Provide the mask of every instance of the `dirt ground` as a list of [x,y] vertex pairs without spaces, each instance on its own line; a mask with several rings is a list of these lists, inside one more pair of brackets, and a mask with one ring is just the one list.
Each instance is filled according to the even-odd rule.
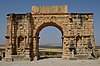
[[47,59],[43,59],[38,61],[20,61],[8,62],[0,61],[0,66],[100,66],[100,58],[96,60],[64,60],[60,58],[51,58]]

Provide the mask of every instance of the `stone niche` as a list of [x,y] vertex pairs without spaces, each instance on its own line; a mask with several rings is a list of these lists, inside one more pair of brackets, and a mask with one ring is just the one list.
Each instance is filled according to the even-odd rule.
[[42,13],[68,13],[68,9],[67,5],[62,5],[64,6],[32,6],[32,14],[39,13],[37,14]]

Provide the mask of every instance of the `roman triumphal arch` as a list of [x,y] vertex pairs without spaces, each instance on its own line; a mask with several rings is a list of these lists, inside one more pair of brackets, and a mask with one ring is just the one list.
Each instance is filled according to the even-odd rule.
[[4,60],[9,61],[15,60],[13,61],[20,60],[38,60],[39,58],[39,46],[38,48],[39,40],[39,32],[45,27],[49,26],[53,26],[57,28],[61,31],[62,35],[62,43],[63,49],[62,58],[65,59],[78,59],[80,55],[81,55],[88,58],[89,54],[89,50],[93,50],[95,45],[94,38],[93,21],[93,13],[69,13],[66,5],[62,6],[32,6],[32,11],[31,13],[21,14],[14,14],[16,13],[7,14],[7,35],[5,36],[6,40],[6,45],[5,56]]

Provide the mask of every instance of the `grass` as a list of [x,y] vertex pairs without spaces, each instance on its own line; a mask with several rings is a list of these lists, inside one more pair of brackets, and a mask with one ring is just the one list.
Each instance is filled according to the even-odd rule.
[[41,51],[40,53],[39,51],[40,56],[49,57],[57,57],[55,58],[60,57],[61,57],[62,53],[63,52],[51,52]]

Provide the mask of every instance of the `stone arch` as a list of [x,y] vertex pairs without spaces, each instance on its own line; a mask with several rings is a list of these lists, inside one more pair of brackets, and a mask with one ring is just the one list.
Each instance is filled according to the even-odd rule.
[[64,28],[60,25],[54,22],[46,22],[48,23],[44,23],[40,25],[39,26],[36,31],[35,36],[39,36],[39,32],[44,28],[48,26],[52,26],[57,28],[61,31],[62,37],[63,35],[63,31],[64,33],[63,29]]
[[[47,22],[46,23],[45,22],[40,24],[40,25],[38,25],[38,27],[35,28],[35,32],[34,32],[33,46],[35,47],[33,49],[34,49],[34,56],[36,56],[34,58],[36,57],[36,59],[39,59],[39,54],[38,53],[39,53],[39,34],[42,29],[48,26],[52,26],[58,28],[61,31],[61,34],[62,34],[62,47],[63,47],[63,51],[62,54],[64,54],[65,51],[64,50],[66,49],[64,48],[63,44],[64,45],[64,42],[66,42],[66,41],[64,41],[64,39],[65,37],[63,37],[63,35],[66,35],[64,34],[65,33],[64,30],[65,28],[64,28],[64,25],[62,26],[62,24],[59,23],[56,23],[56,22]],[[63,55],[62,56],[63,56]]]

